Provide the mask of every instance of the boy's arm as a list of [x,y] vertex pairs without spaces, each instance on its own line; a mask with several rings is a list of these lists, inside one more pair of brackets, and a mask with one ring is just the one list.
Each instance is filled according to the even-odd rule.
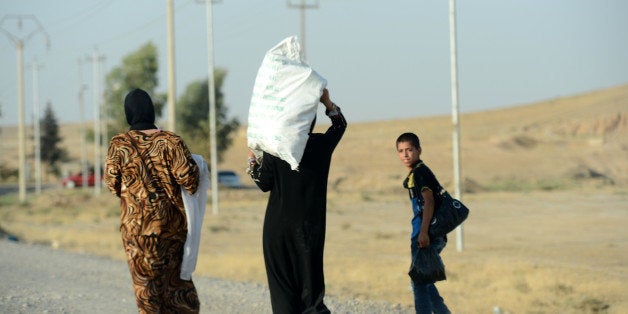
[[428,188],[423,188],[421,192],[424,200],[424,205],[421,224],[420,232],[418,238],[419,243],[419,247],[424,248],[430,245],[429,233],[428,235],[430,225],[433,215],[435,206],[435,202],[432,191]]

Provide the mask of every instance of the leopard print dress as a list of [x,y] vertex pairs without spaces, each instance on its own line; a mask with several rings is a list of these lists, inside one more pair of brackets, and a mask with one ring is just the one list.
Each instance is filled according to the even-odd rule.
[[200,306],[196,290],[192,281],[186,281],[179,278],[184,245],[187,233],[186,217],[180,190],[180,186],[193,194],[198,188],[199,170],[183,140],[174,133],[166,131],[147,133],[140,131],[131,131],[113,136],[107,154],[104,181],[111,192],[120,198],[120,230],[134,288],[139,313],[198,313]]

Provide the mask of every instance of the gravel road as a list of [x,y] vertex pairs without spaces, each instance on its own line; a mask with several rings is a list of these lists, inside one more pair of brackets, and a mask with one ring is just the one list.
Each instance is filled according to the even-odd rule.
[[[0,239],[0,313],[137,313],[128,269],[125,262],[100,257],[57,250],[44,246],[27,244]],[[212,278],[195,276],[194,280],[201,302],[201,313],[271,313],[268,288],[264,285],[229,281]],[[412,313],[411,309],[386,303],[354,300],[341,300],[327,296],[326,303],[333,313]]]

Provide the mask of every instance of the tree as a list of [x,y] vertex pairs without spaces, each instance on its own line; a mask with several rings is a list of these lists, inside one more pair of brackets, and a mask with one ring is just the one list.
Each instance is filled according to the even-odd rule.
[[[0,162],[0,180],[2,180],[6,179],[4,178],[9,176],[8,169],[5,169],[4,164],[1,160]],[[2,103],[0,103],[0,117],[2,117]],[[0,145],[0,156],[2,153],[1,146],[3,145]],[[0,136],[2,131],[1,127],[0,126]]]
[[108,128],[110,134],[105,135],[109,138],[114,134],[128,130],[124,109],[124,98],[128,92],[135,88],[141,88],[151,95],[155,108],[156,117],[160,116],[165,103],[166,95],[155,95],[155,89],[158,84],[157,71],[158,73],[158,59],[157,48],[152,42],[148,42],[137,50],[131,53],[124,58],[121,65],[113,69],[106,77],[105,96],[105,107],[111,119],[111,127]]
[[41,160],[45,162],[49,167],[49,171],[57,175],[60,173],[58,165],[58,162],[68,160],[68,152],[63,148],[59,147],[59,144],[63,141],[59,134],[59,127],[50,102],[47,102],[44,116],[40,122],[40,137],[41,147],[40,145],[41,153]]
[[[2,104],[0,101],[0,119],[2,116]],[[0,136],[2,132],[1,126],[0,129]],[[0,156],[2,152],[0,149]],[[0,144],[0,148],[1,150],[1,146]]]
[[[188,85],[184,93],[177,102],[176,116],[181,133],[192,152],[198,152],[205,156],[209,156],[210,147],[209,136],[209,110],[208,79],[194,82]],[[224,105],[222,87],[226,71],[222,69],[216,69],[214,73],[215,79],[216,119],[216,131],[218,160],[221,160],[222,154],[232,143],[234,131],[239,127],[239,122],[235,117],[228,121],[227,114],[228,108]]]

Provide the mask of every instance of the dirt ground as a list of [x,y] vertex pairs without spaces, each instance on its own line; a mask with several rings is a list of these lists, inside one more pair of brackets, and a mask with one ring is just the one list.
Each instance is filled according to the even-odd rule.
[[[437,284],[454,313],[486,313],[499,306],[504,313],[626,313],[628,309],[628,222],[628,192],[615,189],[517,193],[505,192],[470,195],[464,198],[472,213],[463,228],[463,251],[457,251],[455,232],[450,235],[448,245],[443,254],[448,280]],[[384,193],[368,196],[331,193],[329,199],[325,270],[328,294],[341,297],[383,300],[409,306],[413,303],[406,269],[409,265],[409,228],[410,210],[402,191],[395,194]],[[47,243],[57,248],[80,251],[122,259],[123,255],[118,231],[117,203],[113,197],[105,193],[98,197],[76,191],[51,191],[26,206],[14,205],[14,197],[4,197],[0,208],[1,228],[29,242]],[[238,190],[221,191],[220,212],[212,215],[209,205],[205,220],[196,274],[242,281],[266,283],[261,248],[261,235],[266,195],[251,187]]]

